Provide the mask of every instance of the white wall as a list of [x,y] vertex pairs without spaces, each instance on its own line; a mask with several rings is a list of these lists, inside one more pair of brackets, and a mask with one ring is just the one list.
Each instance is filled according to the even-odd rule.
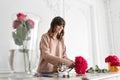
[[2,27],[0,37],[1,35],[0,46],[1,47],[0,50],[1,54],[0,61],[0,70],[6,71],[10,70],[8,62],[9,58],[9,50],[11,47],[10,43],[11,43],[12,20],[12,15],[18,12],[23,12],[32,13],[39,17],[40,19],[39,29],[38,36],[38,43],[37,47],[39,46],[39,42],[41,34],[47,31],[49,27],[50,22],[53,17],[58,15],[63,17],[66,21],[66,25],[65,32],[66,30],[65,39],[67,48],[68,56],[72,59],[74,60],[74,57],[77,56],[84,56],[87,60],[89,64],[89,67],[97,64],[102,67],[105,67],[104,59],[109,53],[108,41],[107,24],[106,15],[105,4],[103,0],[74,0],[76,1],[70,0],[34,0],[13,0],[8,2],[7,0],[1,0],[0,6],[0,10],[2,10],[0,14],[1,15],[0,22],[1,20],[0,26]]
[[111,43],[110,41],[111,45],[110,48],[111,46],[110,51],[111,49],[111,54],[114,54],[120,57],[120,4],[119,6],[120,0],[108,0],[107,3],[108,3],[109,15],[109,19],[110,27],[109,25],[110,30],[109,31],[111,34]]

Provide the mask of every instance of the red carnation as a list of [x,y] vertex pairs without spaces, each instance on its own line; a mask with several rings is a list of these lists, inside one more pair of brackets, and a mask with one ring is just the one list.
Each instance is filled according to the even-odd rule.
[[120,66],[120,61],[114,61],[109,64],[112,66]]
[[109,56],[105,58],[105,62],[108,62],[119,61],[119,58],[117,56],[113,55],[109,55]]
[[88,67],[87,61],[81,56],[77,56],[76,58],[75,56],[75,72],[78,74],[85,74]]

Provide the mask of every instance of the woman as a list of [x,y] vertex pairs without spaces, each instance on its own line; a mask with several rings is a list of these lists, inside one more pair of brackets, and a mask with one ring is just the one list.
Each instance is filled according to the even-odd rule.
[[50,28],[47,33],[43,34],[41,38],[40,45],[40,53],[41,51],[40,58],[40,62],[37,70],[37,74],[34,75],[38,76],[41,73],[50,73],[57,72],[57,69],[60,64],[65,64],[68,68],[69,66],[69,68],[74,66],[74,62],[67,57],[65,44],[64,43],[64,38],[63,40],[64,33],[65,23],[64,19],[58,16],[54,18],[51,23]]

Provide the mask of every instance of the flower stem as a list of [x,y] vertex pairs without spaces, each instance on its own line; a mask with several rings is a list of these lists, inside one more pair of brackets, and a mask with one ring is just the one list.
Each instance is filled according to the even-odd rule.
[[24,57],[24,63],[25,73],[27,71],[26,68],[26,55],[25,46],[23,44],[23,50],[22,50]]

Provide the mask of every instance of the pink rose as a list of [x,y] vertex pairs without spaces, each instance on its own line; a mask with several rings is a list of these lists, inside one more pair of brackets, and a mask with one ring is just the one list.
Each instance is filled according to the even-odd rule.
[[21,24],[20,21],[16,20],[13,22],[13,28],[15,29]]
[[22,13],[18,13],[17,16],[17,17],[18,20],[22,20],[26,21],[26,16],[28,16]]
[[30,25],[31,28],[34,28],[34,21],[30,19],[27,20]]

